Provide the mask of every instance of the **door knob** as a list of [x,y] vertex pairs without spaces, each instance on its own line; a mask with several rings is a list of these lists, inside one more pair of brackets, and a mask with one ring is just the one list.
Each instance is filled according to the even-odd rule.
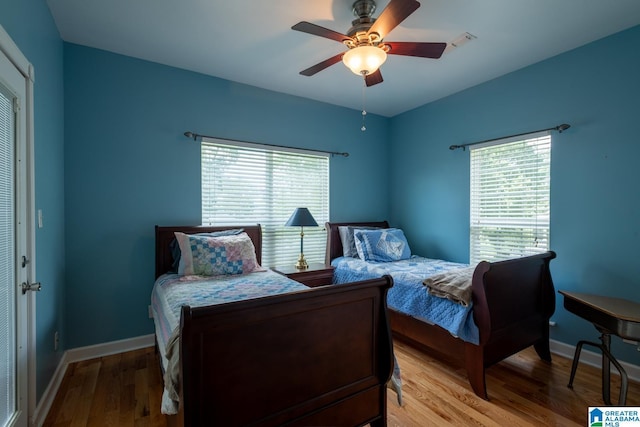
[[30,284],[27,282],[23,282],[21,285],[23,296],[28,291],[40,291],[41,289],[41,283],[37,282]]

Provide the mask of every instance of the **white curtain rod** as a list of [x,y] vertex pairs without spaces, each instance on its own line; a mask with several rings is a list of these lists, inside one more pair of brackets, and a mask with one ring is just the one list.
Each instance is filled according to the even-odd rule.
[[490,139],[482,141],[471,143],[459,145],[452,145],[448,148],[451,150],[455,150],[461,148],[466,151],[466,147],[481,144],[500,140],[510,138],[522,136],[536,133],[540,132],[551,131],[555,130],[561,133],[571,127],[569,124],[562,124],[557,126],[545,129],[529,132]]
[[336,152],[320,150],[312,149],[303,149],[303,148],[287,146],[271,144],[251,142],[252,141],[242,141],[219,137],[205,135],[194,133],[190,131],[187,131],[183,133],[186,137],[191,138],[195,141],[199,138],[209,138],[227,141],[267,146],[287,149],[308,151],[329,154],[333,156],[337,155],[345,157],[349,157],[349,153],[345,152]]

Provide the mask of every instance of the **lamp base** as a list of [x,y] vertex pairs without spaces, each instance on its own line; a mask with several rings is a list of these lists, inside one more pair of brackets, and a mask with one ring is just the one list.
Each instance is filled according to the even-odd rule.
[[308,268],[308,265],[306,260],[305,259],[303,254],[301,253],[295,266],[297,270],[304,270]]

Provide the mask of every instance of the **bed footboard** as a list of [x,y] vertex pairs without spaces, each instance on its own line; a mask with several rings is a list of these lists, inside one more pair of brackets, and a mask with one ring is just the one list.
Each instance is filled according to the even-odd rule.
[[465,343],[465,357],[469,380],[476,394],[487,399],[485,376],[484,372],[486,368],[532,345],[542,360],[551,361],[549,346],[549,320],[555,309],[555,293],[548,263],[557,256],[554,252],[550,251],[542,254],[492,263],[482,262],[475,269],[472,283],[474,307],[474,320],[480,331],[480,345]]
[[221,425],[365,425],[370,423],[374,426],[386,425],[386,383],[391,377],[393,366],[392,343],[386,307],[386,293],[393,283],[391,276],[335,287],[319,287],[299,292],[200,308],[183,307],[181,323],[181,371],[180,414],[185,426]]

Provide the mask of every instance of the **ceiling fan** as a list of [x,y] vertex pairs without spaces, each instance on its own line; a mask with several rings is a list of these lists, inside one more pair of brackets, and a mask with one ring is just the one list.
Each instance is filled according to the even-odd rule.
[[379,67],[384,63],[388,54],[420,57],[436,59],[440,58],[446,47],[447,43],[427,42],[383,42],[384,37],[421,6],[417,0],[391,0],[387,6],[381,13],[378,18],[371,18],[376,8],[375,0],[356,0],[353,4],[353,12],[356,17],[346,35],[305,21],[300,22],[291,29],[337,41],[347,46],[349,50],[327,59],[300,72],[303,76],[311,76],[342,60],[354,73],[364,76],[366,86],[372,86],[383,81]]

